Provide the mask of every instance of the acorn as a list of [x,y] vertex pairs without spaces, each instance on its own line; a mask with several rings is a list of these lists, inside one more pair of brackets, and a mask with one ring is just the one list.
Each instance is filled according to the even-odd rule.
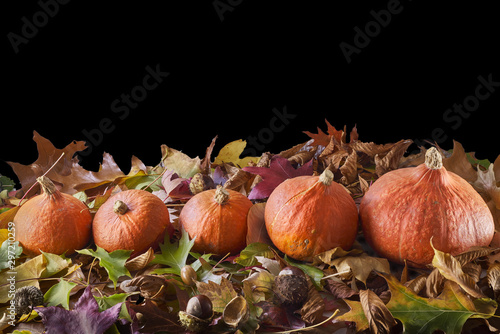
[[193,176],[189,185],[189,188],[192,194],[195,195],[203,191],[215,188],[215,184],[211,177],[208,175],[200,173],[198,173]]
[[275,279],[275,293],[282,304],[297,307],[301,307],[308,298],[308,284],[306,276],[302,270],[296,267],[290,266],[282,269]]
[[181,270],[180,274],[182,279],[183,283],[189,286],[194,287],[196,284],[197,278],[197,273],[191,265],[185,265]]
[[44,301],[44,296],[41,290],[34,286],[25,286],[16,290],[15,296],[13,300],[15,306],[16,314],[20,315],[25,314],[29,314],[34,307],[42,305]]
[[187,304],[186,311],[179,311],[179,319],[181,323],[188,331],[197,332],[201,332],[205,330],[210,325],[213,315],[213,306],[211,300],[207,296],[203,295],[197,295],[191,298],[190,298]]

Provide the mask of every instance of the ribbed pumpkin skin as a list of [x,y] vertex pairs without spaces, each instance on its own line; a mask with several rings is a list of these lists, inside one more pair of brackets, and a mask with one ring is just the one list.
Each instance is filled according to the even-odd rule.
[[90,242],[91,232],[92,218],[87,206],[76,198],[70,195],[57,191],[51,195],[43,193],[32,198],[21,206],[14,219],[16,234],[16,239],[21,243],[24,253],[31,256],[35,256],[41,254],[40,250],[59,255],[65,252],[67,256],[75,252],[75,250],[82,249]]
[[216,189],[210,189],[197,194],[190,199],[183,208],[179,217],[180,222],[182,226],[188,233],[191,239],[196,237],[194,242],[193,251],[201,253],[209,253],[222,256],[226,255],[227,253],[236,254],[246,247],[247,223],[247,215],[252,203],[247,197],[238,192],[231,190],[226,190],[229,194],[229,201],[220,205],[214,198],[216,193]]
[[[155,195],[143,190],[127,190],[118,193],[108,199],[99,209],[95,215],[93,223],[93,235],[95,244],[109,252],[120,249],[127,250],[133,250],[132,256],[142,253],[151,247],[155,247],[158,243],[163,241],[165,231],[171,236],[174,231],[166,205]],[[128,206],[128,211],[121,215],[113,211],[113,208],[117,200],[124,202]]]
[[367,241],[378,254],[400,264],[406,259],[415,267],[423,267],[431,262],[434,255],[430,242],[431,236],[434,247],[439,250],[454,255],[467,250],[473,246],[488,246],[493,238],[494,230],[494,220],[485,202],[470,184],[457,175],[448,171],[443,167],[439,169],[430,169],[424,163],[416,167],[395,170],[385,174],[376,181],[364,196],[360,208],[362,228]]
[[317,254],[337,247],[341,247],[346,250],[350,249],[356,238],[358,227],[358,212],[354,201],[342,186],[334,182],[329,185],[321,183],[318,176],[299,176],[282,182],[272,193],[267,202],[265,210],[265,220],[268,233],[275,246],[290,257],[300,260],[310,260]]

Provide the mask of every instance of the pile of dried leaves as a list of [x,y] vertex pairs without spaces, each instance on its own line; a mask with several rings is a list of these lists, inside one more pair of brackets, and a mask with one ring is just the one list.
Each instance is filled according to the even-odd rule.
[[[432,333],[438,330],[448,333],[495,332],[500,326],[500,315],[497,304],[500,288],[500,254],[495,247],[474,248],[455,257],[437,250],[432,264],[427,270],[416,270],[392,264],[374,254],[364,242],[361,233],[353,249],[348,251],[337,248],[318,255],[312,263],[299,262],[284,256],[273,247],[266,233],[263,216],[266,200],[276,186],[286,179],[301,175],[320,174],[325,168],[333,171],[336,181],[344,186],[358,203],[372,182],[388,171],[422,164],[426,148],[420,147],[420,153],[404,156],[412,140],[386,144],[360,141],[356,127],[348,134],[346,129],[337,130],[327,122],[327,134],[318,129],[318,133],[305,132],[311,139],[278,154],[265,153],[260,157],[240,157],[247,143],[240,140],[229,143],[212,159],[216,137],[208,147],[203,158],[192,158],[166,145],[161,145],[161,160],[157,166],[146,166],[136,157],[132,157],[132,168],[128,174],[123,173],[110,155],[105,153],[99,172],[85,170],[74,156],[85,148],[84,142],[72,142],[63,149],[57,149],[46,139],[34,132],[39,156],[30,166],[9,162],[22,186],[16,192],[12,181],[1,176],[0,253],[0,310],[3,314],[0,333],[117,333],[185,333],[178,320],[178,312],[185,309],[189,297],[202,293],[212,300],[215,315],[206,333],[264,333],[268,332],[335,333]],[[94,213],[112,194],[127,189],[145,189],[159,196],[169,208],[176,231],[175,235],[166,238],[157,251],[152,249],[137,258],[129,259],[130,251],[107,252],[93,244],[70,257],[46,253],[30,259],[22,254],[22,246],[15,244],[15,256],[8,252],[8,226],[23,201],[40,191],[36,187],[30,190],[38,176],[46,174],[63,192],[74,195],[86,203]],[[193,242],[178,226],[177,217],[183,205],[193,196],[189,188],[192,177],[199,173],[213,182],[245,194],[255,203],[248,216],[249,225],[246,248],[236,256],[222,258],[190,252]],[[497,230],[500,226],[500,156],[493,162],[476,159],[473,153],[466,153],[461,144],[455,141],[452,151],[442,150],[445,167],[470,182],[486,201],[495,219]],[[273,291],[275,278],[282,268],[290,265],[300,267],[307,275],[309,287],[308,298],[302,306],[293,307],[282,304]],[[32,305],[28,314],[14,316],[9,312],[11,277],[15,277],[15,287],[32,286],[40,288],[44,295],[44,305]],[[180,278],[181,270],[188,263],[198,274],[195,284],[188,285]],[[237,296],[244,298],[246,303],[229,303]],[[228,321],[226,314],[240,315]],[[243,304],[248,305],[248,313],[240,309]]]

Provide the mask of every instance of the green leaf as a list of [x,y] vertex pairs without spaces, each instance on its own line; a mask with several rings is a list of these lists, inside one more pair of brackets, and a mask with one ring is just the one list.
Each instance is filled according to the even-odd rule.
[[245,249],[240,252],[240,256],[233,261],[245,267],[253,266],[258,265],[258,260],[254,257],[258,256],[262,256],[273,259],[274,255],[270,248],[268,244],[260,243],[256,242],[248,245]]
[[119,319],[124,319],[130,322],[133,321],[128,311],[125,303],[126,299],[130,294],[124,293],[119,293],[106,297],[95,297],[99,307],[100,312],[104,311],[119,303],[123,303],[119,315]]
[[60,282],[54,285],[45,293],[44,298],[44,302],[49,304],[46,306],[56,306],[60,305],[69,311],[69,299],[70,291],[78,284],[61,279]]
[[71,264],[71,260],[67,258],[63,255],[58,255],[50,253],[46,253],[42,251],[42,254],[46,261],[46,266],[44,270],[41,275],[42,278],[50,277],[58,273],[66,268]]
[[322,289],[322,284],[321,279],[322,279],[324,275],[323,271],[316,267],[296,262],[292,260],[287,256],[285,255],[284,261],[285,260],[289,265],[297,267],[304,271],[305,274],[309,275],[312,280],[312,281],[317,289]]
[[89,255],[99,259],[100,260],[100,264],[107,272],[110,280],[114,283],[114,287],[116,288],[117,281],[119,277],[124,276],[132,277],[131,276],[130,272],[126,269],[125,264],[129,257],[132,251],[128,250],[117,250],[110,253],[96,245],[97,249],[98,250],[94,251],[89,249],[80,250],[76,251],[81,254]]
[[189,241],[189,234],[184,230],[182,230],[182,236],[178,243],[170,243],[168,235],[165,236],[164,244],[160,244],[161,253],[155,255],[155,258],[150,262],[153,264],[161,264],[166,265],[171,267],[177,275],[180,275],[180,271],[185,265],[191,249],[193,247],[195,238]]
[[9,192],[13,190],[15,185],[15,182],[11,179],[5,176],[0,175],[0,191],[4,191],[5,190]]
[[[463,293],[459,285],[451,281],[447,281],[441,294],[436,298],[424,298],[417,295],[410,289],[404,286],[392,275],[379,274],[385,278],[389,286],[391,293],[391,299],[387,306],[393,316],[401,321],[404,327],[404,331],[408,333],[423,334],[432,333],[437,330],[441,330],[448,334],[459,334],[464,324],[468,318],[472,316],[478,318],[489,318],[495,311],[497,307],[489,307],[491,314],[478,313],[472,300]],[[496,304],[492,299],[489,304]],[[484,298],[481,304],[485,304]]]
[[15,265],[14,260],[20,257],[23,249],[19,244],[19,241],[16,241],[12,244],[10,244],[9,240],[5,240],[2,244],[0,248],[0,270],[7,268],[14,269]]

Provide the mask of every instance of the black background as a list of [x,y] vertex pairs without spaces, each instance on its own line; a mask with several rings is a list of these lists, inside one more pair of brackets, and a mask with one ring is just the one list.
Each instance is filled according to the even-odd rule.
[[[166,144],[193,156],[203,156],[214,135],[219,135],[214,154],[225,144],[233,140],[256,136],[271,123],[273,107],[281,111],[285,105],[288,113],[296,116],[283,130],[275,133],[264,149],[275,153],[309,139],[302,131],[316,131],[317,125],[326,131],[325,118],[338,129],[346,125],[349,131],[356,123],[362,141],[393,142],[403,139],[433,140],[433,130],[440,127],[447,139],[438,143],[444,148],[452,148],[452,138],[460,141],[467,151],[476,151],[478,157],[494,160],[499,153],[497,136],[500,87],[455,128],[443,119],[444,112],[475,93],[479,75],[500,83],[499,48],[500,21],[493,3],[400,1],[398,14],[392,14],[390,22],[371,38],[369,44],[347,62],[339,45],[344,42],[354,45],[355,27],[364,30],[367,23],[375,20],[370,11],[379,12],[397,1],[348,1],[322,2],[252,1],[248,0],[115,2],[87,2],[73,0],[59,6],[57,13],[41,24],[36,35],[20,45],[16,54],[8,33],[21,35],[26,19],[32,23],[37,12],[43,11],[40,2],[32,1],[2,3],[2,82],[0,173],[15,177],[5,160],[29,164],[37,159],[37,151],[32,138],[34,129],[61,149],[73,140],[88,140],[82,132],[98,128],[102,119],[109,118],[114,126],[81,162],[88,169],[97,170],[103,152],[110,152],[126,174],[133,154],[149,165],[156,165],[161,157],[160,144]],[[157,67],[170,75],[122,120],[111,110],[111,103],[142,83],[146,66]],[[42,0],[41,3],[52,3],[56,0]]]

